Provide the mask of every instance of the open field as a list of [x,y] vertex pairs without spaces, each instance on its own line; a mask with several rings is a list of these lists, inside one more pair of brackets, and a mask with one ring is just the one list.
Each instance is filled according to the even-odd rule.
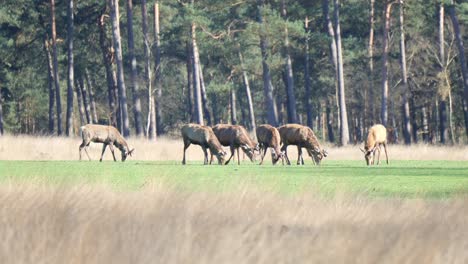
[[[153,144],[139,138],[128,141],[136,147],[136,155],[124,163],[110,161],[111,153],[105,153],[106,161],[98,163],[101,145],[92,145],[90,152],[95,161],[77,161],[80,139],[17,137],[0,137],[0,258],[4,263],[318,263],[467,263],[468,257],[468,149],[464,147],[439,147],[420,145],[411,148],[400,146],[389,146],[390,164],[367,168],[357,145],[344,148],[326,146],[330,154],[320,166],[314,166],[308,157],[305,166],[272,166],[268,155],[262,167],[244,160],[241,164],[203,166],[201,149],[197,146],[189,147],[187,166],[181,166],[182,146],[180,140],[162,140]],[[295,160],[295,148],[290,148],[291,159]]]

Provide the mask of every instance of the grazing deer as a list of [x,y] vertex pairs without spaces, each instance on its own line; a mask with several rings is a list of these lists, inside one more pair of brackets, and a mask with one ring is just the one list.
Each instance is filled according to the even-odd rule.
[[248,133],[245,128],[239,125],[219,124],[213,127],[213,131],[221,144],[224,146],[229,146],[231,151],[231,155],[226,162],[226,166],[234,155],[235,150],[237,150],[238,163],[240,166],[239,152],[239,148],[241,148],[251,161],[255,161],[256,156],[255,151],[259,151],[258,145],[249,137]]
[[278,130],[274,127],[268,124],[264,124],[257,127],[256,132],[257,139],[260,147],[261,161],[258,165],[262,165],[267,149],[271,147],[272,164],[275,165],[280,158],[284,164],[284,152],[282,152],[280,148],[281,142],[281,138]]
[[100,160],[101,162],[107,146],[109,147],[113,156],[114,162],[116,159],[113,146],[115,145],[121,152],[121,160],[125,161],[127,157],[132,155],[134,148],[130,148],[127,143],[123,137],[116,128],[112,126],[91,124],[87,124],[87,125],[80,127],[81,135],[83,140],[79,148],[79,159],[82,160],[82,150],[84,149],[86,154],[91,161],[91,159],[87,151],[87,148],[91,142],[100,143],[104,143]]
[[204,165],[208,165],[208,154],[207,149],[210,149],[210,152],[216,156],[218,160],[218,164],[223,165],[226,153],[223,149],[220,143],[215,135],[213,131],[210,127],[196,124],[187,124],[181,127],[181,132],[184,143],[184,152],[183,157],[182,164],[186,165],[186,149],[192,144],[200,145],[203,150],[204,154]]
[[369,129],[367,139],[365,143],[364,149],[360,148],[360,149],[365,155],[366,162],[368,166],[374,164],[375,154],[376,150],[378,150],[378,160],[377,165],[381,164],[380,163],[380,153],[381,151],[380,146],[383,145],[385,152],[387,165],[389,163],[388,158],[386,146],[387,144],[387,130],[382,124],[378,124],[373,126]]
[[290,165],[289,159],[287,155],[287,149],[288,145],[296,145],[298,150],[298,156],[297,165],[304,165],[304,161],[302,155],[302,148],[306,148],[307,152],[312,159],[315,165],[319,165],[322,159],[328,155],[327,151],[321,148],[317,138],[314,133],[309,127],[297,124],[288,124],[282,126],[278,128],[281,138],[283,146],[282,146],[281,150],[284,151],[287,164]]

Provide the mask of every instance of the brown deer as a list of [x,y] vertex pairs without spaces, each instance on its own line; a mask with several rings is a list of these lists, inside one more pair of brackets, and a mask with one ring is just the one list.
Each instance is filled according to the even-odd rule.
[[91,159],[87,151],[87,148],[91,142],[99,143],[103,143],[103,147],[101,156],[99,161],[102,161],[105,150],[108,145],[113,156],[115,162],[116,160],[113,147],[116,146],[121,152],[121,160],[124,161],[126,160],[127,156],[131,156],[134,150],[133,148],[130,148],[124,138],[115,127],[106,125],[87,124],[87,125],[80,127],[81,135],[83,140],[79,148],[79,159],[82,160],[82,150],[84,149],[87,156],[90,161]]
[[378,124],[373,126],[369,129],[367,139],[365,142],[364,150],[360,148],[360,150],[364,153],[366,162],[368,166],[374,164],[375,154],[376,150],[378,150],[378,160],[377,165],[381,164],[380,163],[380,153],[381,151],[380,146],[383,145],[385,152],[387,165],[389,163],[388,158],[386,146],[387,144],[387,130],[382,124]]
[[208,154],[207,149],[209,149],[212,154],[216,155],[219,165],[223,165],[226,153],[223,149],[220,143],[215,135],[213,131],[210,127],[196,124],[187,124],[181,127],[181,132],[184,143],[184,152],[183,157],[182,164],[186,165],[186,149],[192,144],[199,145],[203,149],[204,155],[204,165],[208,165]]
[[237,155],[238,163],[240,166],[239,151],[240,147],[243,151],[249,158],[252,162],[255,161],[256,156],[255,151],[258,151],[258,144],[253,141],[244,127],[239,125],[219,124],[213,127],[213,131],[220,142],[224,146],[229,146],[231,151],[231,155],[226,162],[226,166],[234,155],[235,150],[237,150]]
[[260,147],[261,161],[258,165],[262,165],[267,149],[271,148],[272,165],[275,165],[280,158],[284,162],[284,152],[282,152],[280,148],[281,142],[281,138],[278,130],[274,127],[268,124],[264,124],[257,127],[256,132],[257,139]]
[[278,128],[281,138],[283,146],[282,146],[281,150],[284,151],[287,164],[290,165],[289,159],[287,155],[287,147],[290,145],[296,145],[298,150],[298,156],[297,165],[304,164],[304,161],[302,155],[302,148],[306,148],[307,152],[312,159],[315,165],[319,165],[321,161],[324,157],[327,157],[328,153],[321,147],[319,142],[313,131],[309,127],[298,124],[288,124],[282,126]]

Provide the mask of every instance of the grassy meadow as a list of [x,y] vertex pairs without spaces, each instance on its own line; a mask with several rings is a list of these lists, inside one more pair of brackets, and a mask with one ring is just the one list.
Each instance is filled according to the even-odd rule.
[[[187,153],[188,166],[181,165],[182,143],[178,140],[165,139],[149,143],[141,139],[130,139],[129,143],[136,147],[135,155],[124,163],[111,161],[111,153],[106,153],[104,162],[98,162],[101,145],[92,145],[89,151],[93,161],[78,161],[78,139],[5,136],[0,138],[0,256],[2,263],[307,263],[466,263],[468,259],[468,220],[468,148],[463,146],[443,147],[420,145],[410,147],[389,146],[390,165],[367,167],[357,145],[341,148],[326,146],[330,156],[325,158],[321,166],[314,166],[307,156],[306,166],[272,166],[268,154],[263,166],[244,160],[239,167],[237,161],[226,166],[202,166],[202,150],[197,146],[190,147]],[[290,159],[295,164],[295,148],[289,148]]]

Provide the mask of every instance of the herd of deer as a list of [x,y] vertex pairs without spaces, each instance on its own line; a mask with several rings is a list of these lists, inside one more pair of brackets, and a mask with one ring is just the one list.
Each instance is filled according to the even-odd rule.
[[[186,150],[191,144],[200,145],[204,153],[204,164],[211,164],[215,155],[220,165],[228,164],[233,157],[236,150],[238,163],[240,165],[239,154],[239,147],[246,154],[251,161],[255,162],[256,152],[260,153],[261,157],[260,166],[268,149],[270,148],[273,166],[281,159],[283,164],[285,159],[287,164],[291,164],[287,154],[287,146],[292,145],[297,146],[298,154],[297,165],[303,165],[302,148],[306,149],[314,164],[319,165],[322,159],[328,155],[327,151],[323,149],[313,131],[309,127],[297,124],[288,124],[276,128],[270,125],[261,125],[256,128],[256,135],[258,143],[253,140],[243,126],[237,125],[219,124],[213,127],[194,124],[186,124],[180,129],[184,144],[184,150],[182,164],[186,164]],[[91,142],[103,143],[103,147],[100,162],[108,145],[111,151],[115,162],[114,145],[121,151],[122,162],[132,155],[134,149],[129,147],[124,138],[115,127],[111,126],[88,124],[80,128],[83,141],[79,147],[79,157],[81,161],[83,148],[90,161],[91,159],[86,149]],[[378,153],[378,165],[380,162],[380,149],[383,145],[388,165],[388,157],[386,148],[387,140],[387,129],[382,125],[378,124],[373,126],[369,129],[365,147],[361,150],[364,154],[367,165],[373,165],[377,151]],[[231,156],[225,161],[227,155],[222,146],[230,147]],[[212,155],[208,163],[208,149]]]

